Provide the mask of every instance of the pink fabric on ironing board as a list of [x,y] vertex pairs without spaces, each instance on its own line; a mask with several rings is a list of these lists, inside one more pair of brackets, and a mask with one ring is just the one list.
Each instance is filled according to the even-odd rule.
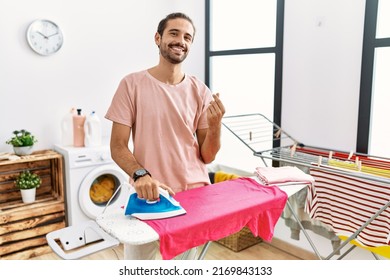
[[245,226],[248,226],[251,231],[255,236],[259,236],[266,241],[270,241],[273,235],[275,226],[283,210],[287,200],[287,194],[275,186],[264,186],[250,178],[241,177],[237,179],[222,182],[181,192],[176,194],[175,198],[187,212],[185,215],[165,219],[144,221],[149,225],[159,234],[160,240],[160,251],[163,259],[171,259],[179,254],[184,252],[189,249],[203,244],[208,241],[214,241],[230,235],[239,231]]

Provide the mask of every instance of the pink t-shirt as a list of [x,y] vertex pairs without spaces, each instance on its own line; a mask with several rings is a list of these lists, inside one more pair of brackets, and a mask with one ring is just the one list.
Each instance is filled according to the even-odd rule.
[[151,173],[152,177],[169,186],[176,192],[182,191],[210,183],[206,166],[200,156],[200,151],[196,136],[196,130],[208,128],[206,109],[212,98],[209,88],[202,82],[195,77],[186,75],[184,80],[176,85],[169,85],[159,81],[149,74],[147,70],[130,74],[122,79],[115,94],[105,117],[110,120],[131,127],[134,147],[133,153],[139,163]]

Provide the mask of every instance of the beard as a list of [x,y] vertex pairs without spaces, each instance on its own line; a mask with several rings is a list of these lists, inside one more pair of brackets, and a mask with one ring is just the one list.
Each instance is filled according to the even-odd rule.
[[173,44],[165,45],[161,44],[160,47],[160,54],[168,61],[173,64],[178,64],[184,61],[186,58],[188,54],[187,48],[185,48],[185,49],[181,55],[179,55],[172,51],[170,48],[176,46],[180,46],[177,44]]

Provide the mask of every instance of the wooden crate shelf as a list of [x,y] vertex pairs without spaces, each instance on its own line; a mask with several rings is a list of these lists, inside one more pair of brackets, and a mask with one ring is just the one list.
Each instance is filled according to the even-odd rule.
[[[0,161],[0,259],[27,259],[51,252],[45,237],[48,232],[66,227],[65,218],[64,189],[63,170],[63,158],[61,154],[51,150],[36,151],[31,155],[19,157],[21,159]],[[22,202],[20,191],[15,189],[14,182],[16,177],[22,170],[29,170],[40,175],[42,179],[42,185],[37,189],[36,202],[27,204]]]

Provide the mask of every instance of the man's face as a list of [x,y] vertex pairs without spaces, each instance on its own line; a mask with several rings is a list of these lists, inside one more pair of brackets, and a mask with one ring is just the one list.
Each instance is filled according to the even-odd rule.
[[163,33],[162,38],[157,32],[156,37],[156,42],[160,49],[160,54],[168,61],[173,64],[178,64],[184,61],[188,54],[191,44],[192,44],[194,31],[192,24],[185,19],[177,18],[178,19],[169,20],[165,29]]

